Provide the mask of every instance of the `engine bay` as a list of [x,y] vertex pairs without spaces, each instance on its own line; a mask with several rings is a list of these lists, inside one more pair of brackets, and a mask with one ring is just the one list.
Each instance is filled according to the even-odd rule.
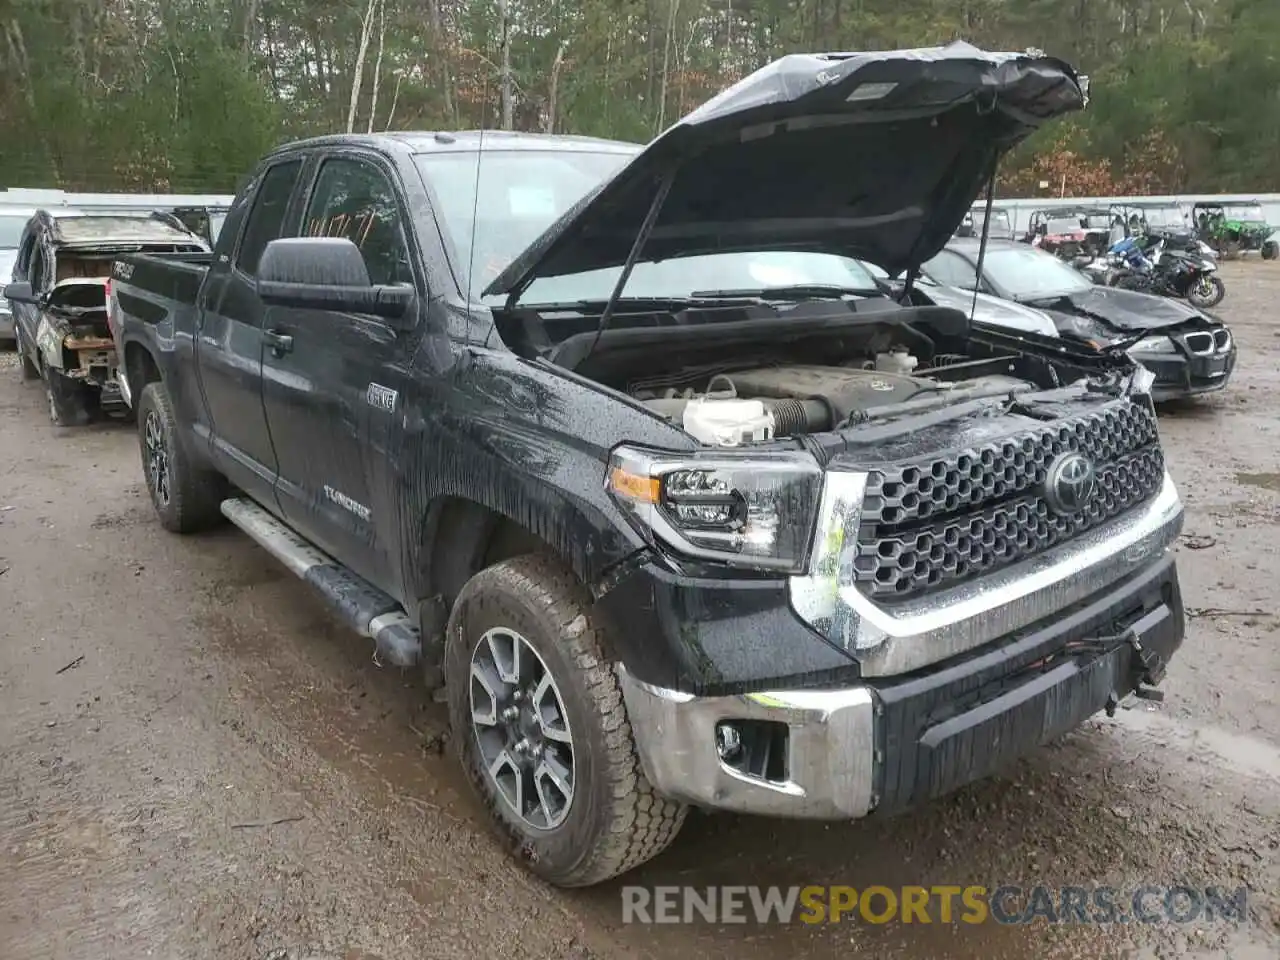
[[656,413],[682,427],[699,439],[714,445],[730,445],[825,431],[869,418],[986,396],[1002,396],[1036,389],[1036,383],[1010,374],[1013,358],[989,358],[976,361],[961,355],[941,355],[924,364],[904,347],[896,345],[874,357],[857,357],[830,365],[807,362],[781,362],[765,366],[747,366],[741,369],[686,370],[677,375],[640,379],[628,385],[628,394]]
[[1127,355],[1024,332],[974,326],[963,312],[947,307],[902,305],[886,299],[805,301],[785,308],[759,304],[697,305],[669,311],[635,308],[606,330],[589,311],[522,312],[498,317],[516,350],[613,389],[707,445],[732,446],[841,431],[859,424],[895,422],[894,432],[911,431],[915,416],[985,400],[989,406],[1078,383],[1082,392],[1123,393],[1134,365]]

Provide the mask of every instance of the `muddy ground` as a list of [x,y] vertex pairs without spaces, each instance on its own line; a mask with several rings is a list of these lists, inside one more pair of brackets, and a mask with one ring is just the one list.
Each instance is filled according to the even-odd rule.
[[627,879],[642,884],[970,884],[1249,885],[1251,918],[1245,925],[1005,926],[623,926],[618,883],[575,894],[548,889],[508,862],[493,844],[448,753],[441,756],[442,708],[428,704],[412,677],[373,664],[367,644],[335,624],[305,586],[232,528],[192,539],[166,535],[152,519],[132,429],[114,424],[65,431],[50,426],[38,386],[20,383],[12,354],[0,355],[0,958],[201,958],[386,960],[437,957],[611,958],[733,956],[735,960],[834,956],[972,958],[1280,956],[1280,557],[1280,264],[1227,264],[1228,297],[1221,309],[1241,343],[1240,366],[1228,393],[1161,414],[1168,457],[1189,508],[1180,562],[1191,631],[1166,680],[1167,702],[1096,720],[996,777],[897,821],[829,826],[695,815],[672,850]]

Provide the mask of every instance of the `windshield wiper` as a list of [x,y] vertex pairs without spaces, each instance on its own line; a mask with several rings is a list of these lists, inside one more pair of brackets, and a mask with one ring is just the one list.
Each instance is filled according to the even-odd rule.
[[769,287],[694,291],[690,296],[695,299],[746,299],[779,300],[833,298],[846,296],[869,297],[883,297],[883,291],[877,288],[862,288],[828,284],[795,284]]

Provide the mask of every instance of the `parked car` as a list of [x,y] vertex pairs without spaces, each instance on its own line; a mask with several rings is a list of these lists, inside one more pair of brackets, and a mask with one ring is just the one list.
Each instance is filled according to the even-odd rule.
[[[960,310],[975,322],[1038,335],[1054,339],[1059,337],[1056,324],[1046,312],[987,294],[942,285],[927,276],[918,276],[909,299],[913,304],[943,306]],[[905,293],[902,277],[893,278],[873,264],[860,263],[859,267],[873,278],[879,288],[900,301]]]
[[[24,228],[35,210],[16,206],[2,205],[0,209],[0,278],[7,278],[11,276]],[[15,336],[12,309],[7,300],[0,296],[0,340],[8,344],[14,342]]]
[[[1128,343],[1128,353],[1157,377],[1151,394],[1158,403],[1225,389],[1234,369],[1238,352],[1229,328],[1218,319],[1184,301],[1098,284],[1053,256],[1022,244],[991,242],[985,254],[980,290],[1003,299],[1040,309],[1052,317],[1062,335],[1105,348]],[[955,240],[923,266],[924,273],[938,282],[972,290],[976,279],[978,243],[967,240]]]
[[212,257],[124,256],[115,268],[110,307],[152,501],[164,528],[190,533],[224,515],[315,587],[389,664],[419,664],[448,697],[454,749],[503,842],[534,872],[561,886],[595,884],[652,858],[675,838],[689,805],[758,814],[843,820],[904,810],[974,779],[1160,679],[1185,630],[1173,555],[1183,511],[1164,464],[1144,370],[1124,354],[974,325],[956,309],[903,305],[832,277],[816,283],[803,255],[869,261],[896,276],[943,246],[1000,155],[1045,121],[1084,104],[1078,76],[1060,60],[953,45],[924,51],[786,57],[753,74],[667,130],[642,151],[597,140],[517,134],[340,135],[288,145],[267,156],[234,203]]
[[148,251],[182,254],[208,251],[208,245],[185,229],[173,216],[162,214],[119,214],[92,216],[69,211],[38,210],[28,221],[21,236],[9,283],[2,291],[13,312],[15,334],[23,379],[44,378],[52,421],[60,425],[85,424],[96,409],[109,413],[127,413],[128,409],[119,394],[115,351],[106,320],[106,285],[115,257],[125,252]]

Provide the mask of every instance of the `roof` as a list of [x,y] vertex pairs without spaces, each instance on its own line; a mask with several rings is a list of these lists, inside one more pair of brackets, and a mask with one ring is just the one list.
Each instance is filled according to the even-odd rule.
[[1061,205],[1039,208],[1035,211],[1050,216],[1068,216],[1078,214],[1106,214],[1110,212],[1108,207],[1094,205],[1080,204],[1078,205]]
[[192,234],[159,218],[140,213],[135,216],[124,214],[89,214],[58,211],[47,213],[52,221],[55,242],[68,245],[89,244],[101,242],[158,243],[186,243],[199,242]]
[[604,152],[631,155],[640,151],[641,145],[631,143],[576,135],[542,134],[508,131],[408,131],[379,134],[339,134],[316,137],[281,145],[274,153],[328,146],[361,146],[385,152],[405,152],[414,153],[503,150],[554,150]]
[[[946,248],[955,250],[962,253],[976,255],[981,243],[981,239],[976,237],[967,237],[963,238],[956,238],[946,244]],[[1027,244],[1012,240],[989,238],[986,245],[988,251],[995,249],[1036,249]]]

